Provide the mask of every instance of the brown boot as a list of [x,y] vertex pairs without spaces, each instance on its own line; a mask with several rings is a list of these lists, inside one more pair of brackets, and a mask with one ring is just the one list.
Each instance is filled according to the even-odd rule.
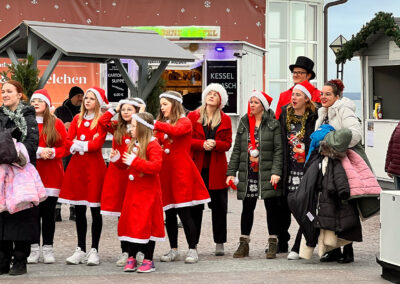
[[239,242],[239,246],[238,248],[233,255],[233,258],[241,258],[249,256],[249,246],[250,238],[248,237],[240,237]]
[[277,238],[269,238],[268,241],[268,252],[266,254],[266,258],[268,259],[272,259],[276,258],[276,254],[278,250],[278,242]]

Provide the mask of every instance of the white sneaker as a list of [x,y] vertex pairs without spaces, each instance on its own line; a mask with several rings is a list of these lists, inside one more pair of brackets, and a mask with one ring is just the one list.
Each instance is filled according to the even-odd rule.
[[144,254],[143,253],[139,251],[136,255],[136,257],[137,265],[140,266],[143,262],[144,258]]
[[44,245],[42,248],[43,257],[43,261],[46,265],[47,264],[55,263],[55,259],[53,253],[53,246],[51,245]]
[[82,251],[80,247],[77,247],[73,255],[67,258],[66,261],[67,264],[72,264],[76,265],[81,263],[85,263],[86,257],[86,256],[85,252]]
[[88,266],[92,266],[99,265],[100,263],[100,259],[97,250],[94,248],[92,248],[87,255],[87,264]]
[[288,254],[287,259],[290,260],[298,260],[300,259],[299,255],[300,254],[294,251],[292,251]]
[[179,260],[179,254],[178,250],[171,249],[167,254],[161,256],[160,261],[163,262],[170,262]]
[[116,263],[116,266],[120,267],[124,267],[126,264],[127,260],[129,256],[127,252],[123,252],[119,258]]
[[224,244],[222,243],[217,243],[216,246],[215,252],[215,256],[223,256],[224,254]]
[[185,260],[185,263],[191,263],[189,264],[197,263],[198,261],[198,255],[196,250],[194,249],[189,249],[188,254],[187,252],[187,256]]
[[31,247],[31,252],[27,260],[28,264],[37,264],[39,262],[40,254],[40,249],[39,244],[32,244]]

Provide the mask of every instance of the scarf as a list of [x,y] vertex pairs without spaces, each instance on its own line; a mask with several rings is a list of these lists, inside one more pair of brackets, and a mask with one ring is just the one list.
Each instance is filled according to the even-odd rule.
[[8,108],[3,105],[1,107],[4,113],[13,121],[15,125],[21,132],[22,133],[21,137],[21,141],[22,143],[25,139],[27,135],[27,124],[22,112],[24,105],[21,103],[19,103],[15,111],[12,111]]

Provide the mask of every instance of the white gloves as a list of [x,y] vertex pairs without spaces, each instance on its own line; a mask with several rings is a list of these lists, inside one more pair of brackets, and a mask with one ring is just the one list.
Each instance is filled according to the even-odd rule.
[[77,143],[77,141],[73,143],[70,148],[70,152],[71,154],[75,154],[77,152],[84,152],[84,150],[83,146]]
[[132,154],[126,155],[128,156],[124,161],[124,163],[128,166],[130,166],[135,158],[136,158],[137,155],[134,153],[130,153]]
[[74,144],[75,143],[81,147],[82,147],[83,150],[80,151],[87,152],[88,152],[88,141],[84,141],[74,140]]
[[118,161],[121,157],[120,152],[118,150],[114,150],[116,151],[116,153],[112,158],[110,154],[110,160],[109,158],[110,162],[116,163],[114,162]]

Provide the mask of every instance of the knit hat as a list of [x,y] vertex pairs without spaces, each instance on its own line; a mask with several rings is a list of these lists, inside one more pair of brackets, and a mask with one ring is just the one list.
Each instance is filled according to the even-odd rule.
[[215,83],[211,83],[203,90],[202,95],[202,104],[205,105],[205,102],[207,94],[211,91],[215,91],[219,95],[220,103],[220,109],[223,109],[227,103],[228,101],[228,95],[226,90],[221,84]]
[[311,143],[310,141],[309,151],[306,158],[306,163],[310,157],[312,152],[318,147],[319,147],[320,142],[323,140],[328,133],[335,130],[331,125],[327,124],[323,124],[315,131],[310,135]]
[[249,100],[248,105],[248,114],[247,112],[249,122],[250,142],[251,142],[248,149],[249,152],[252,157],[258,157],[259,153],[259,150],[258,150],[256,145],[254,133],[255,131],[255,125],[256,121],[254,115],[251,115],[250,108],[250,100],[253,96],[260,100],[265,110],[268,110],[272,101],[272,98],[265,93],[260,91],[253,90],[250,94],[248,100]]
[[328,133],[324,139],[325,142],[331,147],[338,152],[346,152],[350,143],[352,138],[352,134],[351,130],[347,128],[342,128],[344,129],[339,129],[335,131]]
[[39,89],[34,92],[31,97],[30,101],[31,103],[33,99],[40,99],[45,102],[50,109],[51,110],[55,109],[54,108],[52,105],[51,100],[51,98],[46,89]]
[[69,99],[70,99],[76,95],[80,94],[84,94],[84,92],[80,87],[76,86],[75,86],[71,88],[69,92]]
[[95,86],[90,88],[85,92],[84,98],[87,96],[88,92],[93,92],[95,95],[99,103],[101,108],[106,108],[110,106],[109,103],[109,102],[106,96],[105,91],[104,89]]

